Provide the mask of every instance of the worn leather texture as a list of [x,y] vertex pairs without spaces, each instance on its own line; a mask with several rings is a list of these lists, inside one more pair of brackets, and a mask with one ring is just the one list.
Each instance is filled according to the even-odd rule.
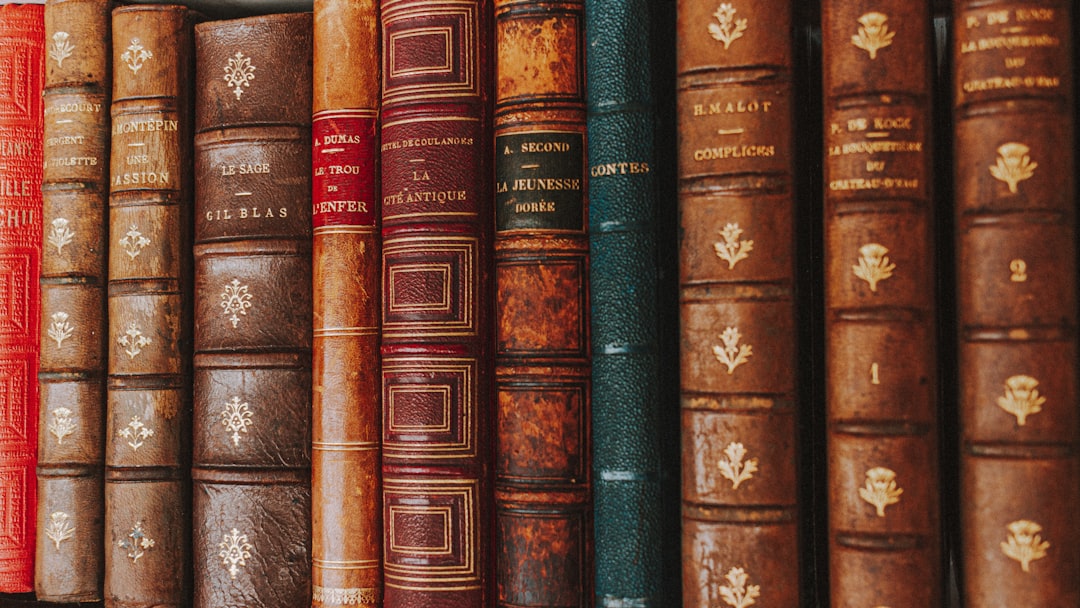
[[8,5],[0,7],[0,56],[7,67],[9,85],[0,92],[0,107],[5,108],[0,119],[0,224],[0,280],[6,304],[0,319],[0,382],[4,395],[0,409],[6,428],[0,446],[4,456],[0,474],[0,502],[8,506],[0,534],[0,592],[17,593],[33,590],[37,498],[34,476],[36,464],[39,350],[40,346],[40,292],[37,284],[42,262],[42,162],[44,46],[43,5]]
[[1080,605],[1080,529],[1075,524],[1076,505],[1080,497],[1080,411],[1077,407],[1076,158],[1073,53],[1075,46],[1075,2],[989,2],[954,2],[952,17],[953,109],[957,324],[959,339],[958,369],[960,445],[959,530],[960,592],[968,606]]
[[491,246],[492,236],[492,40],[491,3],[485,0],[450,3],[392,0],[381,2],[382,70],[381,153],[382,304],[381,317],[383,510],[386,608],[438,605],[459,608],[491,605],[494,578],[491,475],[493,358],[491,352],[492,298]]
[[795,318],[795,192],[792,57],[792,2],[777,0],[746,6],[681,0],[677,5],[677,113],[680,234],[680,350],[682,414],[682,528],[683,600],[685,605],[722,605],[724,589],[776,605],[798,606],[801,599],[797,454],[799,403],[797,389],[798,336]]
[[580,1],[545,3],[499,0],[495,4],[496,76],[495,80],[496,188],[495,280],[496,416],[495,498],[496,502],[497,605],[590,606],[593,598],[590,338],[585,127],[584,3]]
[[377,0],[318,0],[314,5],[314,77],[312,177],[313,228],[312,515],[312,607],[382,606],[382,550],[383,540],[380,443],[381,434],[379,345],[380,263],[377,117],[380,94],[379,14]]
[[105,431],[105,604],[118,607],[183,606],[190,602],[190,500],[189,496],[192,320],[192,266],[190,260],[193,209],[191,84],[194,70],[193,38],[194,14],[181,5],[120,7],[113,11],[111,174],[109,250],[109,364],[108,403]]
[[43,601],[101,601],[104,570],[103,523],[104,507],[103,486],[107,319],[106,300],[107,219],[111,82],[111,5],[106,1],[56,0],[45,3],[45,37],[54,53],[45,62],[43,101],[45,109],[42,194],[44,237],[41,278],[42,303],[38,453],[38,524],[45,532],[37,537],[34,584],[36,597]]
[[311,168],[312,14],[288,14],[203,23],[196,26],[195,247],[195,330],[193,448],[193,527],[194,607],[239,605],[263,608],[287,608],[311,604],[311,512],[310,495],[312,294],[311,247]]

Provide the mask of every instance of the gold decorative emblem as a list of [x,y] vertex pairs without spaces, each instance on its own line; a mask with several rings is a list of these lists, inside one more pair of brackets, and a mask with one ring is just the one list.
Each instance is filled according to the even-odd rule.
[[147,536],[142,528],[142,522],[138,520],[129,534],[117,543],[120,548],[128,551],[127,556],[135,563],[145,555],[145,551],[155,546],[155,541]]
[[871,291],[876,292],[878,282],[890,278],[895,267],[886,255],[889,250],[880,244],[872,243],[861,246],[859,251],[861,255],[858,266],[852,266],[855,276],[869,283]]
[[997,150],[999,155],[995,165],[989,167],[990,172],[994,178],[1007,184],[1011,193],[1018,193],[1018,183],[1032,177],[1038,164],[1031,161],[1029,154],[1030,148],[1022,143],[1011,142],[1002,145]]
[[379,603],[380,599],[377,588],[331,588],[313,585],[312,592],[312,599],[320,604],[333,605],[371,605]]
[[64,218],[56,218],[51,223],[52,228],[49,235],[48,243],[56,247],[58,255],[62,254],[62,247],[68,244],[73,240],[75,233],[68,228],[69,224],[68,220]]
[[127,49],[121,56],[121,60],[136,74],[143,66],[145,62],[153,57],[153,53],[142,46],[141,41],[137,38],[133,38]]
[[230,532],[223,537],[223,541],[219,545],[220,550],[219,555],[223,561],[223,565],[227,567],[229,573],[231,578],[235,579],[240,570],[238,566],[246,566],[246,559],[250,558],[253,547],[249,544],[247,535],[240,533],[238,529],[232,528]]
[[1019,426],[1025,426],[1027,416],[1041,412],[1041,407],[1047,399],[1041,396],[1036,388],[1039,384],[1038,380],[1025,375],[1017,375],[1009,378],[1005,381],[1005,396],[997,398],[997,405],[1008,413],[1015,415]]
[[233,58],[230,58],[228,64],[225,68],[225,74],[224,79],[230,86],[234,86],[233,92],[239,100],[243,92],[242,87],[248,87],[250,82],[254,79],[254,74],[255,66],[252,66],[249,57],[245,57],[242,53],[238,51]]
[[52,322],[47,332],[49,338],[55,340],[58,349],[62,347],[62,342],[72,336],[75,327],[68,322],[69,316],[66,312],[58,312],[51,315]]
[[724,451],[727,460],[719,460],[718,465],[722,476],[732,482],[732,490],[737,489],[742,482],[751,479],[757,470],[757,459],[753,458],[743,463],[743,459],[747,453],[742,443],[731,442]]
[[735,19],[734,15],[736,11],[730,3],[722,3],[713,15],[719,23],[710,23],[708,29],[713,38],[724,43],[724,50],[727,50],[733,41],[743,36],[743,32],[747,29],[748,19]]
[[68,32],[58,31],[52,35],[52,46],[49,52],[49,56],[57,62],[58,67],[62,67],[62,61],[73,54],[75,47],[69,40],[70,36]]
[[1027,271],[1027,266],[1025,261],[1021,259],[1015,259],[1010,261],[1010,282],[1026,282],[1028,278]]
[[125,347],[125,351],[131,359],[140,354],[144,347],[152,343],[152,339],[144,336],[134,321],[132,322],[124,334],[119,337],[117,341],[120,345]]
[[1007,542],[1000,543],[1001,549],[1006,556],[1019,562],[1024,572],[1030,572],[1029,566],[1031,562],[1045,557],[1050,544],[1042,539],[1039,533],[1042,529],[1040,525],[1034,522],[1026,520],[1017,520],[1007,525],[1009,536]]
[[71,539],[75,532],[75,528],[69,524],[70,515],[61,511],[50,513],[50,521],[46,528],[46,534],[49,539],[54,542],[56,550],[60,550],[60,545],[63,541]]
[[749,578],[743,568],[732,567],[725,576],[728,584],[720,586],[719,590],[722,598],[726,604],[735,608],[745,608],[755,603],[755,599],[760,596],[760,585],[747,585]]
[[76,429],[76,425],[70,409],[65,407],[60,407],[51,411],[51,419],[47,427],[49,431],[57,438],[58,445],[62,443],[64,438],[69,435],[73,434]]
[[239,433],[248,433],[247,427],[252,423],[252,413],[247,402],[241,402],[239,397],[234,396],[230,401],[226,403],[225,407],[221,413],[223,425],[233,433],[231,437],[236,447],[241,437]]
[[887,23],[887,16],[878,12],[870,12],[859,17],[858,21],[861,25],[857,35],[852,36],[851,40],[853,45],[868,52],[871,60],[876,59],[877,51],[891,45],[896,32],[890,32]]
[[226,315],[231,315],[229,318],[232,324],[233,328],[236,328],[240,319],[237,315],[246,315],[246,310],[252,306],[251,301],[252,295],[248,293],[248,285],[241,285],[239,280],[233,279],[230,284],[225,287],[224,291],[220,296],[222,300],[220,304]]
[[126,427],[117,431],[117,435],[129,440],[127,444],[135,450],[144,445],[144,440],[154,436],[154,431],[144,425],[139,416],[133,416]]
[[737,223],[728,223],[720,233],[725,242],[718,242],[714,243],[715,252],[718,257],[728,263],[729,269],[733,269],[737,262],[747,258],[750,251],[752,251],[754,242],[751,240],[740,241],[739,238],[743,231]]
[[142,235],[137,226],[133,224],[123,238],[119,239],[119,244],[124,247],[125,253],[133,260],[141,253],[142,249],[150,244],[151,240]]
[[885,507],[899,502],[899,498],[904,489],[898,487],[895,480],[897,474],[890,469],[882,467],[876,467],[866,471],[865,486],[859,489],[859,494],[862,499],[875,507],[878,517],[885,517]]
[[728,326],[720,336],[724,346],[713,345],[713,353],[717,360],[727,367],[727,372],[730,376],[738,366],[747,362],[748,358],[752,355],[752,345],[739,345],[741,335],[736,328]]

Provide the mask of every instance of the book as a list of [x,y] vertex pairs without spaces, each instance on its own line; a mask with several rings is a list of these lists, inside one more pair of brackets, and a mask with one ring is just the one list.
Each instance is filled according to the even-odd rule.
[[111,4],[105,1],[55,0],[44,5],[46,52],[43,99],[45,116],[42,197],[44,234],[41,275],[41,324],[40,389],[37,480],[39,534],[37,538],[34,585],[37,599],[55,601],[90,601],[102,599],[104,568],[104,428],[106,405],[107,326],[106,283],[111,77]]
[[552,3],[512,0],[495,1],[496,58],[495,95],[495,343],[497,430],[495,464],[497,603],[501,606],[541,605],[588,606],[593,602],[592,483],[588,213],[585,166],[584,2],[576,1]]
[[311,603],[311,508],[310,504],[312,283],[311,232],[312,15],[300,12],[196,24],[194,304],[193,529],[194,606],[250,605],[271,608],[292,608]]
[[1080,465],[1080,411],[1077,407],[1076,158],[1073,52],[1075,17],[1068,1],[987,3],[965,1],[953,3],[951,59],[954,67],[952,98],[956,268],[956,317],[958,336],[959,510],[961,598],[969,606],[1080,605],[1080,531],[1075,521]]
[[831,606],[940,606],[943,600],[939,489],[936,325],[932,111],[932,27],[929,3],[906,0],[871,3],[828,0],[821,6],[824,136],[825,369],[830,586]]
[[379,364],[380,262],[377,123],[380,91],[378,3],[374,0],[319,0],[314,4],[312,199],[313,240],[312,501],[312,605],[318,607],[362,605],[382,606],[382,542],[380,369]]
[[38,377],[40,346],[40,300],[39,279],[42,263],[42,221],[43,115],[42,94],[44,83],[44,8],[40,5],[0,5],[0,184],[0,304],[0,415],[5,430],[0,436],[0,504],[3,508],[0,532],[0,592],[15,593],[32,591],[33,585],[37,501],[35,473],[38,426]]
[[678,195],[680,219],[679,278],[682,445],[682,531],[683,596],[685,605],[721,605],[727,603],[797,606],[803,598],[800,587],[799,420],[801,415],[798,368],[800,336],[796,318],[796,260],[797,176],[795,170],[795,108],[793,32],[794,3],[783,0],[718,4],[684,0],[677,3],[677,121]]
[[381,3],[382,69],[381,156],[382,295],[381,322],[383,493],[385,607],[392,608],[419,606],[490,606],[493,595],[492,460],[493,394],[491,241],[492,237],[492,37],[491,4],[476,0],[427,1],[385,0]]
[[585,0],[588,190],[589,212],[589,263],[592,369],[593,489],[596,606],[648,606],[674,604],[665,594],[663,575],[663,525],[661,476],[659,358],[656,225],[657,191],[654,178],[654,110],[651,44],[657,23],[649,18],[649,3],[643,0]]
[[182,5],[132,5],[113,10],[111,139],[108,278],[109,364],[107,423],[105,431],[105,601],[113,606],[187,606],[190,600],[190,450],[193,269],[191,259],[193,201],[192,144],[193,131],[192,82],[194,69],[193,30],[196,16]]

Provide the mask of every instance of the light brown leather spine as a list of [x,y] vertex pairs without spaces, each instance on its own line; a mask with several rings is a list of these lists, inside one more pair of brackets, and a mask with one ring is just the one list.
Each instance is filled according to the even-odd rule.
[[934,235],[932,198],[931,25],[928,2],[911,0],[857,1],[825,0],[822,7],[824,126],[824,212],[827,450],[831,606],[940,606],[943,597],[939,529]]
[[796,606],[800,603],[799,565],[797,341],[795,306],[795,197],[792,59],[792,1],[780,0],[717,5],[699,0],[681,0],[677,6],[677,98],[680,230],[680,283],[682,423],[683,595],[685,605],[722,605],[725,587],[765,606]]
[[313,230],[312,511],[312,607],[382,605],[382,500],[380,482],[380,396],[379,337],[380,280],[377,119],[380,93],[378,0],[316,0],[314,4]]
[[960,556],[963,600],[966,606],[1080,606],[1080,529],[1076,518],[1080,495],[1080,411],[1078,403],[1076,220],[1075,176],[1076,164],[1072,57],[1075,17],[1067,0],[1015,1],[956,1],[953,6],[952,25],[954,162],[960,446]]
[[42,304],[39,430],[38,441],[38,529],[35,568],[35,593],[43,601],[100,601],[104,569],[103,524],[104,501],[103,489],[106,352],[106,256],[111,78],[111,4],[103,0],[50,0],[44,10],[46,41],[43,207],[44,241],[41,281]]

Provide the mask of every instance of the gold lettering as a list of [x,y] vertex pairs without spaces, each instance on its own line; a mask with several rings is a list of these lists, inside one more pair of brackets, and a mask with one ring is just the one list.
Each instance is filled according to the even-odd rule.
[[1011,273],[1010,280],[1013,282],[1026,282],[1028,277],[1026,270],[1026,262],[1021,259],[1015,259],[1010,262],[1010,269]]
[[880,385],[879,371],[879,367],[878,363],[874,362],[871,367],[871,380],[872,384],[876,385]]
[[740,145],[738,146],[732,146],[698,149],[693,152],[693,156],[695,161],[716,160],[720,160],[732,158],[771,157],[775,156],[775,147],[770,145]]
[[1017,69],[1023,67],[1026,63],[1026,57],[1017,57],[1013,58],[1004,58],[1005,67],[1008,69]]
[[987,24],[992,25],[1005,24],[1009,22],[1009,13],[1006,9],[1005,11],[994,11],[987,14]]

